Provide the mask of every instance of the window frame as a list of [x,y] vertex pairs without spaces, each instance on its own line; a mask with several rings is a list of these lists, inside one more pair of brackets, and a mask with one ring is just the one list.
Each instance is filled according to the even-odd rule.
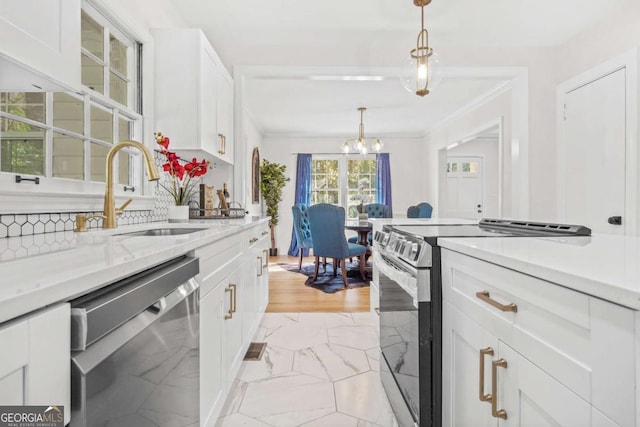
[[[356,158],[355,157],[342,154],[312,154],[312,162],[316,160],[338,160],[338,194],[339,206],[342,206],[345,210],[345,216],[347,220],[354,220],[358,218],[349,218],[349,213],[348,209],[349,205],[348,170],[348,161],[353,160],[376,160],[376,155],[371,153],[364,156],[360,155]],[[311,178],[312,182],[311,192],[314,192],[313,181],[313,171]],[[377,203],[374,199],[371,203]]]
[[[153,134],[153,114],[142,115],[143,107],[154,99],[148,95],[152,83],[153,63],[152,49],[142,50],[141,46],[148,44],[152,47],[153,39],[149,31],[141,28],[137,23],[128,19],[117,7],[100,0],[93,0],[91,6],[84,0],[81,8],[94,11],[89,15],[96,20],[95,13],[101,16],[99,23],[102,25],[107,22],[111,31],[120,42],[131,40],[137,49],[128,49],[127,60],[127,67],[133,69],[128,86],[129,107],[82,85],[78,91],[65,93],[78,97],[87,98],[100,104],[105,107],[117,110],[113,122],[115,139],[118,131],[118,117],[122,116],[131,122],[129,139],[142,141],[152,153],[155,146],[151,136],[144,136]],[[89,135],[82,135],[52,126],[52,122],[45,124],[36,121],[33,125],[46,128],[44,145],[45,149],[45,175],[38,186],[28,182],[16,183],[14,172],[0,172],[0,214],[13,213],[102,211],[105,187],[103,182],[90,181],[90,175],[85,169],[85,177],[83,181],[52,176],[53,162],[52,152],[53,132],[57,132],[75,137],[81,137],[85,145],[85,156],[89,155],[86,146]],[[114,180],[114,191],[118,203],[130,198],[134,200],[133,210],[149,210],[155,207],[155,184],[146,182],[144,178],[142,155],[134,150],[124,149],[119,153],[128,152],[134,154],[130,171],[130,182],[135,182],[136,192],[125,192],[122,184]],[[53,95],[47,93],[47,110],[51,112]],[[6,117],[25,121],[21,118],[0,113]],[[150,64],[142,69],[138,69],[139,63]],[[85,127],[89,119],[85,113]]]

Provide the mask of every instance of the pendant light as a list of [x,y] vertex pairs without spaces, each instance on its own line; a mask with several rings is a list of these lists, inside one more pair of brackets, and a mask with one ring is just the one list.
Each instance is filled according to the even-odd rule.
[[421,30],[417,37],[416,47],[410,51],[409,59],[401,78],[402,84],[408,91],[413,92],[417,95],[423,97],[431,92],[429,91],[439,83],[442,65],[439,57],[429,45],[429,34],[424,24],[424,6],[429,4],[432,0],[413,0],[413,4],[421,8]]
[[349,154],[352,150],[364,155],[368,154],[371,150],[378,152],[382,149],[383,145],[381,140],[377,137],[370,147],[369,144],[372,140],[367,140],[364,135],[363,115],[367,108],[361,107],[357,109],[360,111],[360,116],[359,135],[357,139],[347,139],[342,146],[342,152],[345,154]]

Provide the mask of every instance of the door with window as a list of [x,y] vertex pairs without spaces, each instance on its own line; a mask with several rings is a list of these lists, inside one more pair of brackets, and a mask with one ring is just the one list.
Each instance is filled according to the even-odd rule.
[[483,157],[465,157],[449,156],[447,159],[446,202],[445,211],[445,216],[459,218],[477,219],[482,217],[483,207],[483,192],[484,186],[483,161]]

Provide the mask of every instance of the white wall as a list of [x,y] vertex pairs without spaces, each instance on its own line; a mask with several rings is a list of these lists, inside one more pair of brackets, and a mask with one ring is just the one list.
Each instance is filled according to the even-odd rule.
[[[280,221],[276,229],[276,244],[281,254],[285,254],[289,247],[291,238],[292,222],[291,206],[294,204],[296,167],[297,157],[292,153],[339,153],[342,140],[338,138],[302,138],[270,137],[266,136],[263,140],[262,158],[286,165],[286,175],[291,178],[283,190],[283,195],[279,213]],[[392,195],[394,216],[406,216],[406,211],[409,206],[427,200],[427,184],[419,177],[427,164],[425,146],[422,139],[384,138],[384,151],[390,153],[390,163],[392,178]]]
[[640,2],[636,2],[595,24],[583,32],[577,35],[555,49],[554,56],[556,83],[560,83],[597,65],[621,53],[640,47]]

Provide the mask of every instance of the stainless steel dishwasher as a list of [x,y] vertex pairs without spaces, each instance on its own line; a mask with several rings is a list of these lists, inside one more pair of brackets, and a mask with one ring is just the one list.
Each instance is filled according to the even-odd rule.
[[142,272],[72,301],[72,355],[71,359],[72,381],[71,426],[116,426],[120,427],[154,425],[199,425],[199,284],[193,279],[199,271],[198,259],[184,256]]

